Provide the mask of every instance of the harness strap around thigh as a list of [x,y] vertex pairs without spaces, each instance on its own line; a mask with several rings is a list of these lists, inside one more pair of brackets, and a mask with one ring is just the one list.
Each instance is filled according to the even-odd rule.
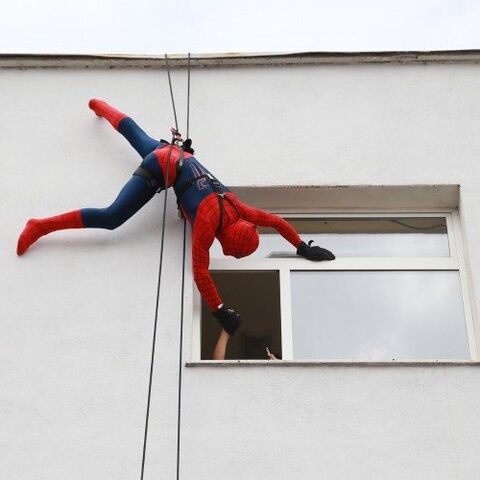
[[139,166],[132,175],[137,176],[144,178],[146,180],[149,187],[154,190],[158,193],[164,189],[164,182],[162,182],[149,170],[141,166]]

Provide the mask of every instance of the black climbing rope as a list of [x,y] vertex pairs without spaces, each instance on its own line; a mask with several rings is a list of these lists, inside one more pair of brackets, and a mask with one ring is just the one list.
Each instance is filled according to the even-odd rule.
[[[176,480],[179,480],[180,476],[180,461],[181,417],[182,395],[183,347],[184,305],[185,278],[186,256],[186,220],[183,216],[184,224],[183,251],[182,278],[181,299],[181,315],[180,320],[179,343],[178,372],[178,389],[177,412],[177,445]],[[186,134],[186,138],[189,139],[190,98],[190,88],[191,66],[191,54],[188,52],[188,65],[187,69],[188,73],[187,80],[187,114],[186,121],[187,127]]]
[[179,344],[178,371],[178,386],[177,415],[177,448],[176,471],[176,480],[179,480],[180,470],[180,445],[181,423],[181,413],[182,391],[182,380],[183,346],[184,301],[185,279],[186,249],[186,222],[184,218],[183,254],[182,275],[181,302],[181,316],[180,321]]
[[[144,478],[145,464],[149,422],[153,377],[155,357],[155,351],[159,309],[159,304],[162,273],[166,215],[170,167],[171,157],[174,146],[183,142],[178,130],[178,123],[168,58],[167,54],[165,54],[165,61],[167,70],[171,100],[173,109],[175,125],[175,129],[171,129],[172,135],[172,139],[166,165],[165,192],[163,203],[163,213],[161,235],[160,252],[154,322],[152,344],[148,392],[142,457],[141,472],[141,480]],[[184,301],[184,287],[186,247],[186,223],[184,218],[184,235],[182,275],[180,334],[179,369],[178,408],[177,435],[177,480],[179,476],[180,429],[181,396],[181,384],[183,345],[183,323]],[[190,83],[190,53],[188,59],[187,123],[187,137],[188,139],[189,123]],[[183,156],[183,151],[180,147],[180,155]]]
[[186,138],[189,139],[189,129],[190,107],[190,80],[191,74],[190,76],[191,66],[191,55],[192,54],[188,53],[188,62],[187,71],[188,71],[187,78],[187,107],[186,128]]

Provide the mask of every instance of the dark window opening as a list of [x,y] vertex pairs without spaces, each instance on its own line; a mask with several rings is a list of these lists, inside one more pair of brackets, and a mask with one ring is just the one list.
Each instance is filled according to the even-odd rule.
[[[211,273],[226,307],[232,308],[241,315],[242,325],[230,340],[226,352],[225,359],[254,359],[267,360],[266,347],[280,359],[282,354],[281,345],[279,275],[278,271],[212,271]],[[221,331],[218,320],[212,315],[208,307],[202,301],[201,342],[201,358],[205,360],[212,359],[212,354]]]

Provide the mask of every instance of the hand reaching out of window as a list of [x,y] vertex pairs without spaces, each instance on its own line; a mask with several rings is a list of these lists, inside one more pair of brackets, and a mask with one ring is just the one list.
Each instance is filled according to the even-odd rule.
[[266,353],[269,361],[270,360],[278,360],[278,358],[272,353],[270,351],[268,347],[266,347]]
[[[231,336],[226,330],[222,329],[216,344],[213,354],[213,360],[224,360],[225,358],[227,346]],[[269,348],[265,347],[267,359],[270,360],[279,360],[282,358],[270,352]]]

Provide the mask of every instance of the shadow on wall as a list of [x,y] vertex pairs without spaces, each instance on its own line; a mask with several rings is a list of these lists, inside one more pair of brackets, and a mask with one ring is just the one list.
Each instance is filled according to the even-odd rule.
[[[242,316],[242,325],[229,342],[226,354],[226,359],[267,359],[265,348],[267,347],[281,359],[281,346],[280,302],[279,289],[279,273],[275,271],[218,271],[211,273],[226,307],[235,309]],[[201,337],[201,359],[212,359],[212,354],[221,329],[217,320],[211,313],[207,305],[203,301],[202,306]]]

